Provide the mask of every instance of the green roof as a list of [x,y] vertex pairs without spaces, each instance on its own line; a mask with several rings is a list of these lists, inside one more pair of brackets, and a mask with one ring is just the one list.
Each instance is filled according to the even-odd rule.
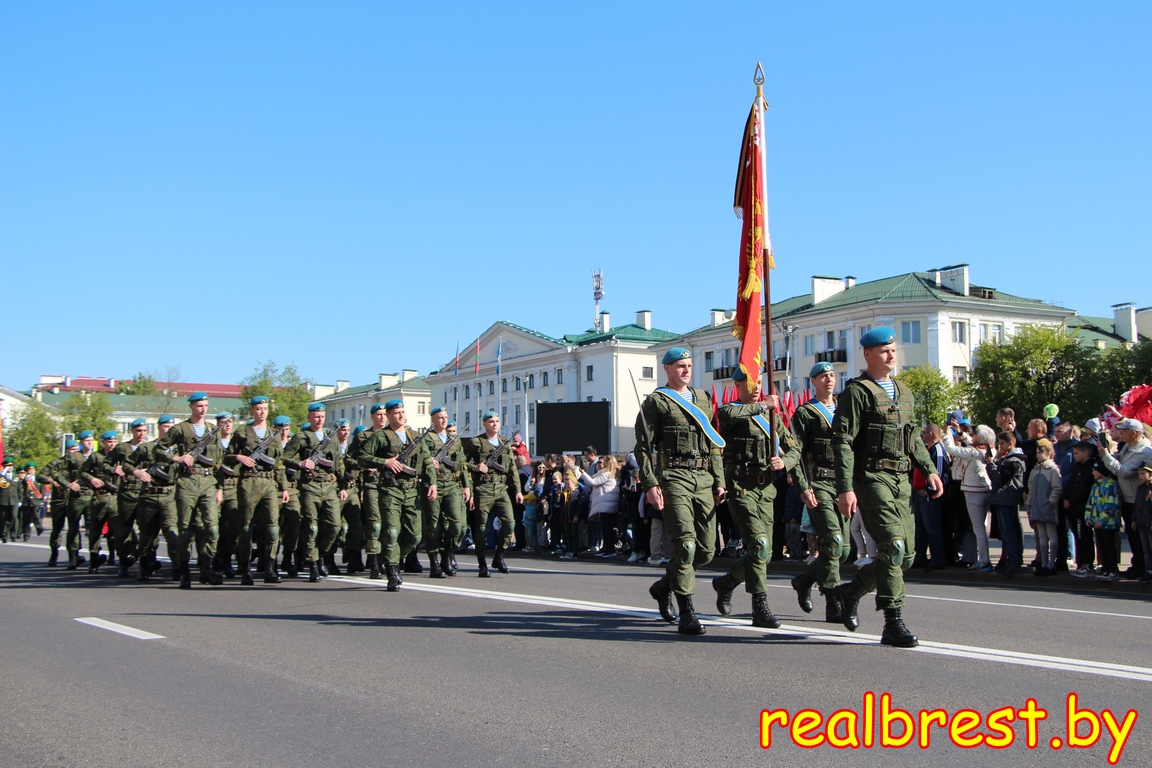
[[[1103,341],[1106,348],[1113,348],[1125,343],[1125,339],[1115,332],[1115,320],[1111,317],[1097,317],[1074,314],[1066,319],[1065,325],[1069,332],[1083,343],[1094,345],[1099,341]],[[1149,338],[1141,335],[1138,340],[1146,340]]]
[[563,337],[563,343],[574,346],[582,346],[613,338],[623,341],[634,341],[654,344],[677,338],[681,335],[679,334],[659,329],[646,329],[633,323],[615,327],[606,332],[598,332],[592,329],[582,334],[568,334]]
[[504,320],[499,320],[498,323],[503,324],[520,331],[540,338],[555,344],[562,344],[563,340],[552,337],[535,330]]

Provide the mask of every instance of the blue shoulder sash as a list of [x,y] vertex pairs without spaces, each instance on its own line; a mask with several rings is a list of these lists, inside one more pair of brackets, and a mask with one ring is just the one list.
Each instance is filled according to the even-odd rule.
[[831,426],[834,416],[825,405],[816,400],[810,400],[805,404],[814,408],[823,416],[829,427]]
[[672,389],[666,387],[662,387],[655,390],[655,392],[661,394],[681,408],[692,420],[698,424],[710,442],[721,449],[725,446],[725,442],[713,426],[709,417],[697,406]]
[[[768,422],[763,414],[757,414],[752,417],[752,421],[763,431],[765,435],[772,439],[773,436],[772,431]],[[779,437],[776,435],[773,447],[773,455],[778,457],[780,453],[779,446]]]

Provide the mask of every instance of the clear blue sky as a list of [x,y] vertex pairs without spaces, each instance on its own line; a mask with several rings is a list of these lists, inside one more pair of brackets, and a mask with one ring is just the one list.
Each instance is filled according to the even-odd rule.
[[26,389],[42,372],[123,377],[177,367],[183,380],[238,382],[262,360],[294,364],[313,381],[365,383],[382,371],[435,369],[498,318],[556,335],[586,330],[592,319],[590,270],[605,269],[607,308],[617,325],[650,308],[656,326],[681,332],[706,323],[708,308],[734,306],[739,226],[730,208],[740,134],[755,89],[750,79],[758,59],[767,71],[770,223],[778,267],[772,275],[774,299],[807,292],[811,274],[854,275],[863,280],[968,261],[974,282],[1101,316],[1120,300],[1152,305],[1147,224],[1152,206],[1152,4],[1144,2],[802,3],[597,2],[567,3],[20,2],[0,1],[0,311],[9,340],[0,356],[0,383]]

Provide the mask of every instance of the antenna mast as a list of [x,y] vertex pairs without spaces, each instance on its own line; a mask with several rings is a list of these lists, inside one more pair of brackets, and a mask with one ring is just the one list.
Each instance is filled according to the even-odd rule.
[[593,286],[593,294],[595,302],[593,329],[598,333],[602,331],[601,324],[600,302],[604,295],[603,288],[603,274],[602,270],[592,270]]

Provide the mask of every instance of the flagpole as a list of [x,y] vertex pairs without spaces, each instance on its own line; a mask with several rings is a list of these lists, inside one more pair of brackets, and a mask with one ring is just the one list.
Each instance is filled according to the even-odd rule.
[[[772,352],[772,321],[770,291],[770,243],[768,231],[766,176],[766,137],[765,114],[767,103],[763,93],[765,78],[762,66],[758,61],[754,77],[754,82],[757,88],[756,105],[760,130],[760,155],[761,165],[759,177],[759,197],[764,207],[764,245],[762,262],[763,266],[763,315],[765,354],[761,359],[773,361],[768,364],[769,393],[776,394],[774,378],[774,360],[771,356]],[[771,445],[777,446],[775,419],[769,418]]]

